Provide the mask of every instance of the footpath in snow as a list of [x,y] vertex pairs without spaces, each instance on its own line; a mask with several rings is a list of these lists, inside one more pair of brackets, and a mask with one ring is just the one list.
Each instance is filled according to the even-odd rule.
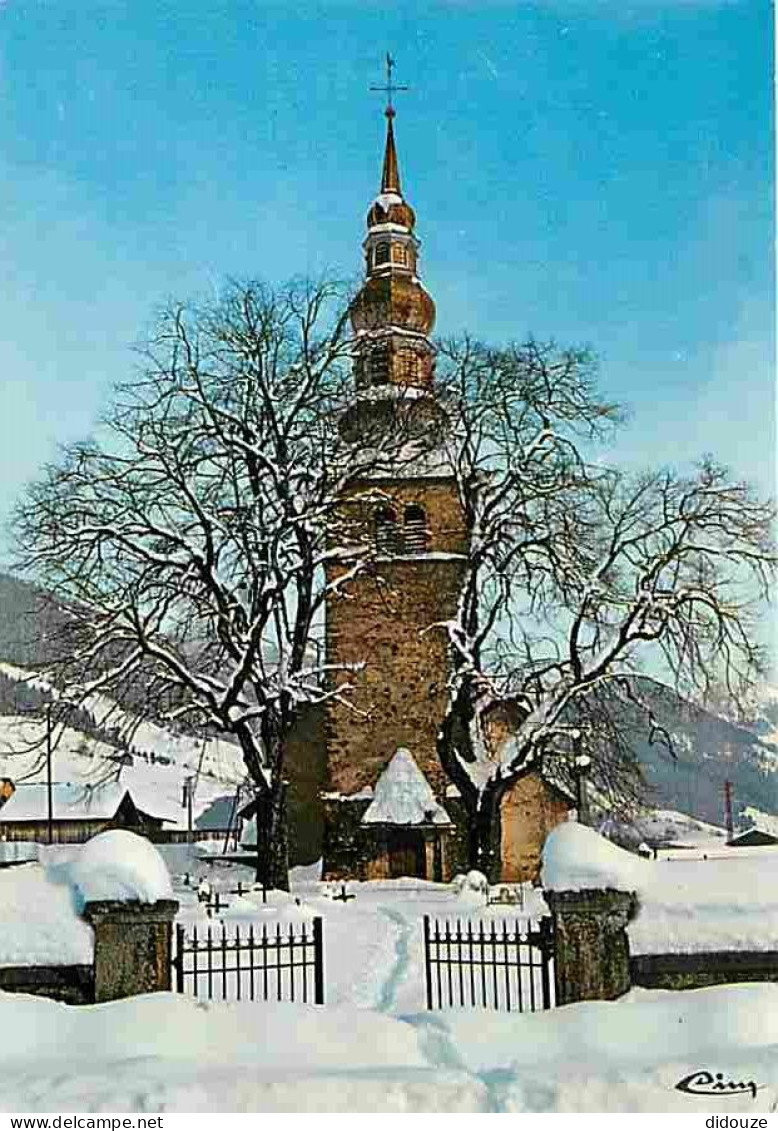
[[[158,1112],[626,1112],[759,1113],[777,1109],[778,1101],[778,985],[717,987],[683,994],[643,990],[618,1003],[587,1003],[536,1014],[501,1014],[481,1011],[426,1013],[396,1017],[349,1006],[207,1004],[173,994],[152,995],[94,1007],[72,1007],[19,995],[0,995],[0,1061],[4,1082],[0,1105],[3,1111]],[[676,1084],[701,1070],[744,1085],[740,1095],[706,1096],[679,1090]]]
[[[223,929],[324,918],[325,1007],[285,1004],[204,1002],[185,995],[159,994],[95,1006],[73,1007],[22,995],[0,994],[0,1068],[4,1082],[0,1111],[249,1112],[621,1112],[759,1113],[778,1110],[778,984],[727,986],[687,992],[635,991],[617,1003],[590,1002],[530,1015],[475,1010],[424,1012],[423,915],[456,921],[536,919],[546,911],[540,891],[524,889],[524,906],[485,905],[485,893],[474,881],[458,888],[409,880],[347,885],[348,902],[334,899],[341,887],[322,885],[312,874],[296,871],[291,894],[254,891],[249,870],[196,859],[185,846],[157,850],[126,833],[113,831],[93,840],[87,849],[48,850],[41,861],[0,872],[0,899],[5,909],[0,958],[4,963],[24,961],[25,939],[41,938],[37,961],[68,961],[89,961],[91,934],[76,914],[83,898],[163,898],[173,894],[181,903],[179,921],[189,930]],[[686,904],[687,939],[706,925],[696,909],[708,903],[713,921],[732,921],[731,936],[748,941],[756,910],[773,914],[772,856],[739,856],[728,873],[730,861],[646,862],[630,856],[578,825],[552,836],[546,879],[550,886],[624,886],[637,889],[644,904],[637,922],[667,948],[659,908]],[[197,899],[198,881],[204,878],[228,903],[216,920]],[[242,896],[234,892],[239,878],[246,887]]]

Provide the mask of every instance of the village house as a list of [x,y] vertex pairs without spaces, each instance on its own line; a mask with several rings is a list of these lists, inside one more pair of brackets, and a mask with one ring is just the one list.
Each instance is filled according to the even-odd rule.
[[[128,789],[117,783],[93,787],[83,783],[56,782],[51,785],[51,839],[53,843],[81,843],[109,828],[124,828],[155,838],[162,832],[163,819],[138,809]],[[31,841],[45,843],[49,840],[49,791],[47,783],[20,783],[0,805],[0,839],[7,841]]]
[[[189,830],[185,812],[174,814],[162,800],[157,807],[144,790],[144,801],[122,782],[80,782],[53,782],[51,786],[51,843],[82,843],[103,830],[118,828],[130,830],[157,843],[183,843],[187,841],[223,840],[237,833],[234,795],[225,795],[198,806]],[[39,781],[15,784],[5,777],[0,784],[0,841],[49,843],[49,789],[47,783]]]

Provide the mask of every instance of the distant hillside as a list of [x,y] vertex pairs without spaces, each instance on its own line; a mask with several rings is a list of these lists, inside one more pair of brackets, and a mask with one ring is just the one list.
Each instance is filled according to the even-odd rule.
[[736,820],[747,806],[778,815],[778,747],[754,732],[680,698],[668,688],[653,683],[653,692],[658,716],[673,738],[677,754],[674,759],[661,747],[642,741],[637,749],[649,789],[647,801],[654,808],[680,811],[703,821],[722,826],[724,822],[724,781],[729,780],[733,782]]
[[65,609],[49,595],[32,584],[20,580],[0,571],[0,659],[22,667],[35,669],[43,666],[57,650],[58,643],[67,639],[69,620]]
[[[66,661],[73,653],[81,630],[78,619],[64,604],[34,585],[0,572],[0,716],[43,709],[49,697],[45,692],[20,680],[20,674],[2,670],[10,666],[28,672],[38,672],[56,666],[58,660]],[[155,713],[153,704],[148,704],[146,692],[149,683],[142,670],[123,685],[122,694],[124,707],[138,717],[151,718]],[[70,722],[91,737],[117,745],[122,745],[122,737],[115,725],[105,722],[96,725],[90,710],[79,710],[71,715]],[[187,730],[186,724],[181,724],[181,730]]]

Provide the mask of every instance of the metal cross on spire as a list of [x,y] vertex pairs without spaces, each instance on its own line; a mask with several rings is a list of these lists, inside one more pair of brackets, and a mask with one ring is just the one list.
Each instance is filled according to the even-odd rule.
[[370,90],[386,93],[387,97],[387,106],[385,112],[387,117],[394,117],[395,113],[393,102],[393,94],[399,91],[407,91],[410,87],[403,85],[398,85],[394,83],[392,73],[395,66],[395,61],[387,51],[386,56],[386,85],[382,86],[371,86]]

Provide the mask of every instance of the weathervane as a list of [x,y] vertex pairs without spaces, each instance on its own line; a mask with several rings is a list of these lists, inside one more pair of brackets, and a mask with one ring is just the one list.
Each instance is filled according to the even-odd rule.
[[388,52],[386,54],[386,85],[382,86],[371,86],[370,90],[386,93],[387,97],[387,106],[385,112],[386,116],[391,118],[395,116],[395,111],[393,105],[393,93],[400,91],[407,91],[410,87],[402,85],[396,85],[393,81],[392,72],[396,63]]

